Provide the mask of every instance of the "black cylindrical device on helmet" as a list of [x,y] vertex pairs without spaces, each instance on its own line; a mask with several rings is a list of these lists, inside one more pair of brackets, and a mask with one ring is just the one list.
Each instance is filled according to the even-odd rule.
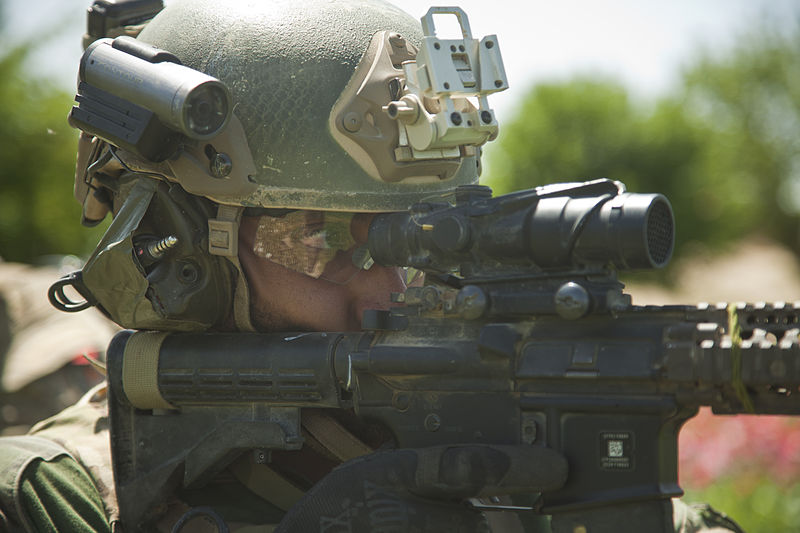
[[173,55],[153,48],[153,53],[149,59],[142,57],[148,47],[129,37],[121,37],[114,40],[102,39],[89,46],[83,56],[80,65],[79,78],[90,85],[152,111],[166,125],[193,139],[204,140],[215,136],[226,125],[230,115],[231,98],[227,87],[217,79],[180,64]]

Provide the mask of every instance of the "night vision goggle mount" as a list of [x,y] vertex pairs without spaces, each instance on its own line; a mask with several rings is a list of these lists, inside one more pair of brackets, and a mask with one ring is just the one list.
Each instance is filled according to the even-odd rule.
[[[488,95],[506,89],[508,84],[496,36],[490,35],[479,40],[472,37],[467,15],[458,7],[431,7],[421,21],[423,36],[420,50],[413,41],[388,30],[375,34],[352,78],[332,110],[331,132],[336,139],[373,178],[390,182],[413,178],[418,184],[421,177],[435,181],[452,178],[464,164],[480,166],[479,147],[497,136],[498,122],[487,100]],[[434,16],[453,15],[458,22],[462,38],[446,39],[437,36]]]
[[[488,104],[488,95],[509,88],[496,35],[489,35],[480,40],[473,38],[466,13],[458,7],[432,7],[421,20],[424,38],[415,60],[405,61],[402,65],[406,84],[398,98],[382,108],[390,118],[397,120],[400,134],[399,145],[395,152],[397,161],[440,158],[456,158],[460,156],[460,147],[466,145],[479,146],[495,138],[498,132],[498,124],[493,111]],[[462,39],[442,39],[436,36],[434,15],[456,15],[462,34]],[[472,106],[466,98],[476,98],[479,107]]]

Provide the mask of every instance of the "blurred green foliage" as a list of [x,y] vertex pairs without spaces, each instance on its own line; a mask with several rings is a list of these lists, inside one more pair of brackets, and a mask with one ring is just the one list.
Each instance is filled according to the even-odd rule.
[[721,57],[701,52],[685,72],[680,90],[651,103],[634,102],[622,86],[610,80],[583,77],[568,82],[543,84],[533,87],[523,100],[516,119],[503,125],[497,146],[488,152],[492,176],[486,181],[500,193],[546,183],[607,177],[623,181],[632,192],[663,192],[673,203],[677,224],[677,253],[686,250],[687,243],[696,242],[715,247],[755,232],[769,236],[799,253],[798,236],[800,201],[800,29],[782,33],[765,27],[740,39],[736,48]]
[[705,147],[703,134],[689,122],[679,105],[666,101],[661,103],[652,111],[642,110],[634,104],[621,86],[609,81],[580,79],[562,84],[547,84],[535,86],[524,101],[517,119],[504,127],[499,146],[490,162],[496,178],[490,182],[498,192],[528,188],[544,183],[564,181],[577,181],[606,177],[624,182],[629,190],[640,192],[660,192],[668,196],[673,203],[676,217],[682,227],[696,227],[695,239],[709,239],[715,227],[705,222],[708,211],[694,209],[697,204],[688,184],[701,182],[698,171]]
[[24,69],[25,59],[32,48],[28,43],[4,51],[0,57],[0,176],[0,257],[7,261],[35,262],[39,257],[49,254],[87,254],[98,240],[98,230],[88,230],[80,225],[80,206],[72,197],[72,191],[77,141],[77,132],[68,126],[66,118],[73,96],[57,89],[48,81],[31,78]]
[[768,533],[797,531],[800,520],[800,484],[784,486],[775,483],[767,477],[761,477],[753,481],[753,485],[742,490],[742,479],[734,474],[717,480],[712,485],[700,490],[687,490],[684,501],[710,502],[714,508],[729,515],[748,533]]
[[724,224],[747,225],[769,235],[799,253],[798,225],[800,210],[800,27],[796,24],[791,32],[783,33],[767,26],[744,36],[731,54],[719,60],[708,54],[702,54],[685,74],[684,111],[698,127],[703,127],[707,133],[706,181],[714,187],[726,181],[731,200],[723,197],[718,218]]

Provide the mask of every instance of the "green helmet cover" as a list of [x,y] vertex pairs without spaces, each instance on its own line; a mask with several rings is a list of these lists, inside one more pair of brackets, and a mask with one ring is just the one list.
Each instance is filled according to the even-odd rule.
[[[227,318],[231,303],[230,289],[234,273],[223,257],[208,255],[207,219],[210,214],[206,200],[188,195],[177,185],[170,185],[147,178],[140,178],[135,180],[122,206],[94,252],[82,269],[82,288],[89,291],[102,311],[121,326],[141,329],[202,330],[219,325]],[[135,258],[143,240],[154,241],[165,232],[177,238],[177,246],[169,251],[169,260],[145,265]]]
[[175,0],[153,19],[139,36],[140,40],[174,53],[184,64],[218,78],[231,89],[235,114],[241,122],[255,165],[255,174],[248,177],[255,187],[246,193],[202,193],[216,202],[235,205],[346,211],[386,211],[407,209],[413,203],[448,193],[457,186],[477,181],[476,157],[465,157],[454,176],[428,176],[389,181],[371,175],[336,141],[331,131],[331,112],[366,52],[374,35],[381,31],[397,32],[411,43],[420,43],[422,36],[419,22],[399,9],[380,0],[305,1],[281,0],[262,2],[239,0]]

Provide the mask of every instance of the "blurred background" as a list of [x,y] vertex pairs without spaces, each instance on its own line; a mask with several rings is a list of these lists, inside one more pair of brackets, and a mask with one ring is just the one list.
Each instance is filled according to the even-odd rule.
[[[662,192],[671,199],[677,219],[677,249],[671,265],[665,271],[622,276],[637,304],[693,303],[705,301],[800,301],[800,3],[794,0],[731,0],[499,2],[469,0],[457,2],[469,15],[474,37],[498,34],[511,89],[489,98],[502,126],[498,140],[485,148],[484,182],[502,193],[546,183],[608,177],[624,181],[632,192]],[[0,393],[0,431],[19,432],[27,426],[23,406],[37,404],[45,411],[55,408],[35,395],[62,385],[41,385],[62,369],[75,374],[65,380],[78,390],[95,381],[81,356],[100,357],[114,328],[97,317],[45,330],[52,318],[43,298],[46,284],[25,276],[33,272],[49,281],[89,254],[104,228],[81,228],[79,204],[71,198],[76,135],[65,123],[73,93],[88,0],[0,1],[0,256],[5,262],[0,273],[0,357],[5,357]],[[708,501],[736,518],[749,532],[796,531],[800,522],[800,423],[781,417],[715,417],[703,411],[681,432],[681,482],[692,500]],[[40,344],[30,339],[56,338],[85,326],[84,342]],[[416,17],[424,14],[430,2],[407,0],[401,6]],[[71,401],[73,394],[52,403]]]

